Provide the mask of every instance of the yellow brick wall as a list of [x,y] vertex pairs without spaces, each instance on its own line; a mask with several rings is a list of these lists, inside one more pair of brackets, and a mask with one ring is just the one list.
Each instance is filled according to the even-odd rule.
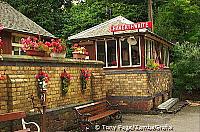
[[[32,93],[35,97],[35,104],[40,105],[38,96],[37,95],[37,82],[35,76],[39,71],[42,67],[42,71],[46,72],[49,76],[50,80],[48,83],[47,92],[47,101],[46,99],[47,109],[54,108],[71,104],[83,103],[94,99],[98,100],[99,99],[105,98],[106,94],[104,84],[104,75],[102,66],[103,62],[89,61],[73,62],[73,60],[66,60],[66,59],[61,62],[52,59],[50,63],[46,62],[41,64],[42,60],[34,60],[36,63],[32,66],[32,62],[28,63],[26,61],[28,60],[19,60],[19,62],[15,62],[16,60],[12,62],[4,61],[4,64],[0,64],[0,71],[3,71],[9,77],[5,80],[0,80],[0,100],[1,98],[0,105],[0,113],[2,113],[22,110],[27,112],[33,109],[30,97],[31,97]],[[69,73],[70,73],[72,77],[70,81],[69,89],[66,95],[62,95],[61,86],[61,80],[60,76],[64,69]],[[83,68],[89,70],[93,75],[87,82],[87,88],[82,93],[81,89],[80,76],[80,70]],[[9,59],[13,59],[11,56]],[[6,95],[8,92],[8,96]],[[54,63],[54,65],[51,64]]]
[[6,80],[0,80],[0,114],[3,113],[7,112],[7,101],[8,99],[7,95]]
[[113,96],[154,96],[154,95],[164,91],[168,91],[171,90],[172,86],[172,75],[170,70],[149,71],[143,71],[133,70],[130,73],[130,71],[125,74],[123,70],[121,74],[120,72],[104,71],[107,73],[105,79],[106,77],[106,82],[105,80],[108,95]]

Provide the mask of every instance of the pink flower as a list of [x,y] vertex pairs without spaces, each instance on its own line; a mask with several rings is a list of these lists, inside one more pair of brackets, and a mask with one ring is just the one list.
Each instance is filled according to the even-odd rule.
[[4,26],[2,25],[0,25],[0,31],[4,29]]

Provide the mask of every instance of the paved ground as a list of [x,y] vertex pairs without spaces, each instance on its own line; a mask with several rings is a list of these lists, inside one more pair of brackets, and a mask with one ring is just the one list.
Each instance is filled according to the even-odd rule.
[[[113,131],[122,132],[136,131],[151,132],[155,131],[168,132],[200,132],[200,106],[187,106],[182,109],[182,110],[175,114],[170,114],[150,115],[145,115],[127,114],[123,115],[123,123],[120,123],[116,121],[117,122],[109,124],[98,126],[97,124],[96,129],[101,129],[100,132],[115,132]],[[155,126],[157,130],[153,130],[153,127]],[[143,127],[146,126],[150,126],[146,128]],[[171,129],[173,126],[173,130]],[[161,129],[162,126],[162,131]]]

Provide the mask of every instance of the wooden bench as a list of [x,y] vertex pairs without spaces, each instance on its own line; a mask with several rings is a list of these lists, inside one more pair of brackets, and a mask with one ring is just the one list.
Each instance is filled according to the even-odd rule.
[[26,126],[24,125],[33,124],[37,127],[37,131],[35,132],[40,132],[40,128],[38,124],[34,122],[28,122],[28,123],[24,121],[25,116],[26,118],[26,113],[23,111],[18,111],[20,112],[15,112],[0,114],[0,122],[11,121],[19,119],[23,120],[22,121],[22,126],[23,130],[14,131],[17,132],[29,132],[31,131],[30,128],[26,128]]
[[117,105],[112,105],[106,100],[102,101],[101,101],[84,105],[76,107],[74,109],[77,119],[80,129],[85,132],[90,131],[94,129],[93,127],[96,122],[97,121],[101,119],[106,118],[108,117],[111,121],[112,119],[119,120],[122,122],[122,116],[121,111],[117,109]]

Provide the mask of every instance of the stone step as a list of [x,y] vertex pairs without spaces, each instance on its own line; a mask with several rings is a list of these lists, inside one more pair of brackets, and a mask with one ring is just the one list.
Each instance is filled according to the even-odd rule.
[[179,101],[179,99],[177,98],[171,98],[169,99],[163,103],[158,106],[158,110],[165,111],[167,111]]
[[174,114],[181,110],[182,108],[189,104],[187,101],[181,101],[177,103],[173,106],[173,107],[168,110],[167,113],[173,114],[172,113]]

